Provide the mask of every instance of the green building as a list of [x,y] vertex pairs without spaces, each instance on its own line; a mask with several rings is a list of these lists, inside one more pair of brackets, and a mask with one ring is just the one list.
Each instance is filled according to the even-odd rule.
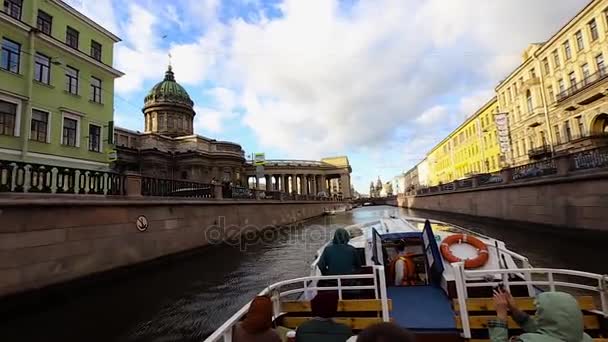
[[0,12],[0,160],[12,160],[91,169],[107,169],[109,164],[108,154],[113,148],[114,79],[124,74],[113,68],[113,45],[121,40],[116,36],[60,0],[3,0],[3,8]]

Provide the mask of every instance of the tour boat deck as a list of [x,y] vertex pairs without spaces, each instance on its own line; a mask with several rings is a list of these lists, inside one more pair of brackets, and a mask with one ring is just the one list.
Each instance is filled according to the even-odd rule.
[[387,287],[387,297],[392,300],[393,305],[392,316],[396,324],[411,330],[419,331],[423,330],[430,331],[458,331],[454,317],[454,312],[451,305],[451,301],[446,295],[442,289],[434,286],[412,286],[410,287]]

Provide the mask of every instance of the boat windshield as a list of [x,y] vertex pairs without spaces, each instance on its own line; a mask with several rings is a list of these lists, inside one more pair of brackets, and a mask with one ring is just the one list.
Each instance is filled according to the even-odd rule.
[[[433,221],[431,224],[431,227],[434,233],[440,232],[457,233],[463,233],[463,230],[460,228],[446,223]],[[408,222],[416,228],[422,231],[424,229],[425,225],[424,221],[420,221],[408,220]]]

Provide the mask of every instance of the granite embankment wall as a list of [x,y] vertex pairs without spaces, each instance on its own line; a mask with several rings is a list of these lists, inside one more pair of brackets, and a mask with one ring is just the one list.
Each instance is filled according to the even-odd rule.
[[565,228],[578,228],[608,232],[608,172],[572,175],[565,177],[549,177],[536,180],[492,186],[455,190],[415,196],[398,196],[397,205],[401,207],[455,213],[514,221],[545,224]]
[[173,199],[165,200],[144,198],[132,199],[88,196],[68,197],[55,195],[28,197],[0,196],[0,297],[64,282],[120,267],[139,263],[219,242],[230,236],[238,235],[245,231],[258,230],[272,226],[282,226],[321,215],[326,208],[335,208],[346,204],[341,202],[276,201],[234,200],[214,201]]

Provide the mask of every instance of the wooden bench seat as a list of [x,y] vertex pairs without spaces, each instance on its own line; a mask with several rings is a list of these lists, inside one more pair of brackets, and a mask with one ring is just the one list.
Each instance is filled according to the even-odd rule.
[[[381,300],[375,299],[360,299],[358,300],[343,300],[339,301],[338,306],[339,317],[334,318],[334,321],[344,324],[355,330],[362,330],[371,325],[382,322],[382,305]],[[309,301],[283,301],[281,304],[281,311],[284,313],[281,319],[281,325],[288,328],[294,329],[311,318],[311,306]],[[388,310],[392,311],[392,301],[388,300]],[[356,313],[356,317],[346,317],[349,313]]]

